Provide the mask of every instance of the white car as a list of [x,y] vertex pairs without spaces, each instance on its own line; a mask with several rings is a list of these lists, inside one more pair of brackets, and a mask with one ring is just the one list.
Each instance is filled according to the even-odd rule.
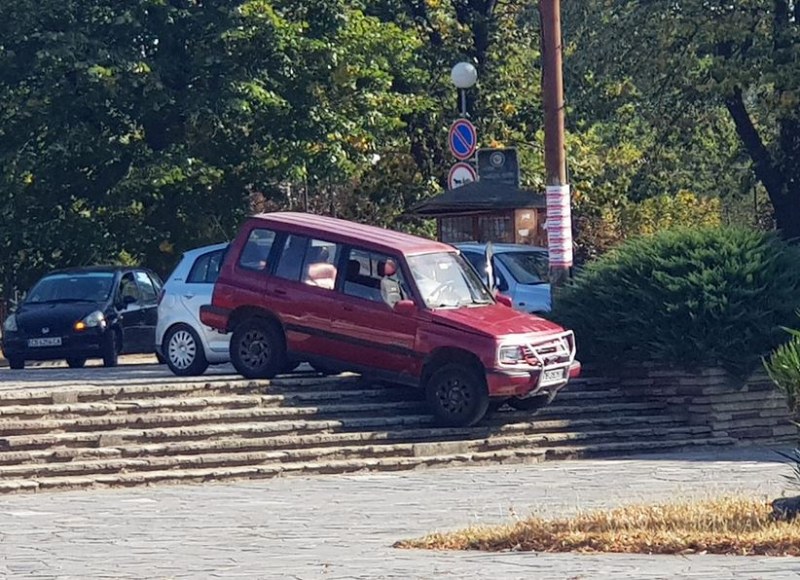
[[212,293],[228,244],[224,243],[199,248],[186,252],[164,286],[158,306],[158,323],[156,329],[156,347],[174,374],[181,376],[201,375],[209,365],[230,362],[229,348],[230,334],[222,334],[201,324],[199,316],[200,305],[211,304]]

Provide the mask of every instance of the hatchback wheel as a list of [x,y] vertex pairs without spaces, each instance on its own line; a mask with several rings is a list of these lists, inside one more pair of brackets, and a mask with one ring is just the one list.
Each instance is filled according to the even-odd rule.
[[287,363],[286,346],[283,334],[276,324],[263,319],[253,318],[246,321],[237,326],[233,333],[230,344],[231,361],[238,372],[247,378],[272,378],[284,370]]
[[489,404],[488,390],[483,376],[474,369],[462,364],[453,363],[444,365],[432,374],[426,385],[426,394],[428,401],[440,423],[450,426],[470,426],[475,424],[483,418],[487,411]]
[[191,376],[203,374],[208,366],[202,343],[197,333],[189,325],[179,324],[170,328],[165,337],[163,348],[166,355],[166,362],[171,371],[178,376]]
[[86,362],[86,358],[78,358],[73,357],[65,359],[70,368],[83,368]]
[[103,365],[106,367],[114,367],[118,365],[119,342],[116,331],[109,330],[106,334],[103,346],[102,353]]

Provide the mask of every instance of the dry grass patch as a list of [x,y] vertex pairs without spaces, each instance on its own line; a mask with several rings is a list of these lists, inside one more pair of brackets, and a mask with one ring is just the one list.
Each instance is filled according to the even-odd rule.
[[704,553],[748,555],[800,556],[800,522],[773,521],[771,506],[766,502],[740,498],[723,498],[707,501],[645,506],[628,506],[610,510],[582,513],[572,518],[548,520],[534,517],[509,525],[473,527],[458,532],[433,534],[420,539],[397,542],[394,547],[453,550],[564,552],[613,552],[659,554],[681,554]]

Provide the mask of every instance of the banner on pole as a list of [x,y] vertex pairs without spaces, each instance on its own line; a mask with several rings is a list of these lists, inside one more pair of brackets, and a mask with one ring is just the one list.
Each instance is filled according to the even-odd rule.
[[548,240],[549,263],[551,267],[570,268],[573,264],[573,243],[572,234],[570,188],[569,184],[560,186],[546,186],[546,225]]

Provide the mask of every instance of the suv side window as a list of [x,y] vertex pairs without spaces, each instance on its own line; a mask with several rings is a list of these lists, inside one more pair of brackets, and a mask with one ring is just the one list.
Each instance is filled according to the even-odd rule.
[[197,258],[191,269],[187,279],[187,283],[214,283],[218,277],[221,264],[226,250],[222,249],[206,253]]
[[357,249],[351,249],[348,255],[343,292],[347,295],[361,298],[376,302],[387,302],[391,307],[398,297],[386,297],[387,287],[391,289],[395,282],[401,294],[400,298],[409,298],[410,294],[396,259],[384,254]]
[[309,285],[330,289],[334,289],[337,271],[335,265],[339,251],[339,246],[334,243],[297,235],[290,235],[286,238],[274,276],[294,281],[300,281]]
[[241,268],[257,271],[265,271],[267,268],[267,261],[275,239],[276,235],[274,231],[259,228],[255,228],[250,233],[248,239],[241,252],[238,263]]
[[148,274],[143,271],[136,271],[135,276],[141,293],[142,303],[144,305],[151,305],[157,303],[157,292],[153,283]]

